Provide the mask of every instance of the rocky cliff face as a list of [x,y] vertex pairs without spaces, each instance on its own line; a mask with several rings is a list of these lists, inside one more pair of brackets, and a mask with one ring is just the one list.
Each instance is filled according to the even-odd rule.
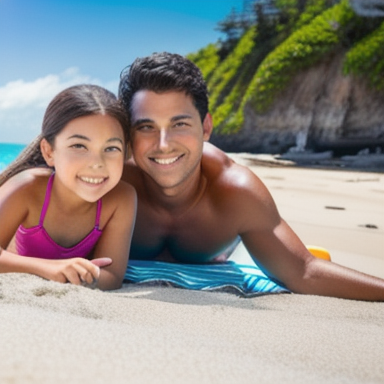
[[295,76],[285,91],[280,94],[266,113],[261,114],[256,112],[252,106],[246,104],[244,125],[238,133],[230,135],[213,134],[211,141],[222,149],[232,152],[241,152],[282,153],[292,147],[305,145],[306,149],[322,150],[329,149],[346,153],[354,153],[363,148],[367,147],[373,149],[378,146],[384,148],[384,92],[373,91],[364,80],[342,75],[342,67],[343,53],[328,58],[318,65]]

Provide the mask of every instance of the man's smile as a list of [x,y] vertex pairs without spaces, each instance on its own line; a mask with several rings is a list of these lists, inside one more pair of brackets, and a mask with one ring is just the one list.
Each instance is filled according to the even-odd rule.
[[179,156],[178,156],[170,158],[159,158],[151,157],[150,160],[156,162],[158,164],[165,165],[169,165],[175,162],[183,156],[183,155]]

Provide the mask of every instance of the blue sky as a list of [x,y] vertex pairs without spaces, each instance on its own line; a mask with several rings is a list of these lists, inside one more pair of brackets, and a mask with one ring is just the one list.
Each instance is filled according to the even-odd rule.
[[157,51],[168,51],[185,55],[216,41],[222,36],[215,29],[217,23],[230,13],[232,8],[242,10],[243,0],[110,0],[106,1],[90,0],[0,0],[0,142],[28,143],[39,133],[44,110],[51,99],[60,91],[70,85],[86,82],[102,85],[116,93],[120,71],[137,57],[145,56]]

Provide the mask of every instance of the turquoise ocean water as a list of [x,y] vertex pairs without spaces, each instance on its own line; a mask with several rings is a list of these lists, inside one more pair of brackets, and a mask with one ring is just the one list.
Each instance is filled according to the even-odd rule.
[[0,172],[11,162],[16,158],[25,147],[26,146],[22,144],[0,143]]

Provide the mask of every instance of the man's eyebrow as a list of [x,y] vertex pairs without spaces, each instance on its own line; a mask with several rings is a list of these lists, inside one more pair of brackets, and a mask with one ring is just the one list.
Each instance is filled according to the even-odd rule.
[[[132,126],[137,126],[143,124],[151,123],[155,123],[155,121],[149,118],[142,118],[135,120],[132,124]],[[192,119],[192,116],[188,114],[183,114],[181,115],[177,115],[172,117],[170,120],[173,122],[185,119]]]
[[148,123],[154,123],[154,120],[147,118],[143,118],[135,120],[132,124],[132,126],[135,126]]
[[171,118],[172,123],[173,122],[186,119],[192,119],[192,116],[188,114],[184,114],[182,115],[178,115]]

